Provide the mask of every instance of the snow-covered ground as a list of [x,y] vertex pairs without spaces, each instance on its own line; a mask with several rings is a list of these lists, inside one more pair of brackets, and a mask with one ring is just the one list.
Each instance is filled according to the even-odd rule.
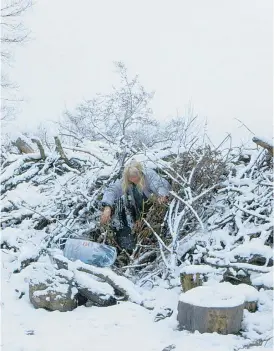
[[[32,176],[32,183],[22,178],[16,171],[24,161],[22,156],[14,156],[16,160],[3,170],[1,182],[7,187],[2,199],[2,221],[1,243],[7,244],[8,249],[2,248],[1,303],[1,317],[2,329],[1,350],[6,351],[66,351],[70,350],[165,351],[201,350],[206,351],[235,351],[246,348],[254,351],[273,350],[273,290],[268,290],[260,289],[258,293],[258,311],[252,314],[245,309],[241,333],[237,335],[226,335],[181,331],[177,330],[177,307],[181,292],[179,283],[172,288],[163,280],[159,279],[153,289],[136,287],[154,309],[150,310],[130,302],[122,302],[112,307],[79,307],[71,312],[51,312],[41,309],[36,310],[30,302],[28,290],[29,282],[35,262],[21,269],[22,262],[37,257],[40,250],[45,247],[45,237],[52,236],[57,239],[66,234],[68,230],[90,229],[93,224],[77,222],[82,214],[69,217],[79,199],[86,199],[84,209],[88,208],[93,199],[87,191],[100,175],[109,176],[114,168],[108,165],[101,167],[102,160],[108,161],[100,145],[92,150],[95,156],[85,154],[91,165],[78,179],[72,171],[58,176],[50,168],[50,157],[44,162],[42,170],[36,169],[36,162],[27,172],[37,172],[37,177]],[[272,247],[265,244],[273,225],[268,212],[262,213],[261,202],[267,209],[272,207],[269,189],[271,183],[266,174],[265,180],[261,182],[262,190],[246,176],[242,177],[244,170],[247,174],[249,167],[244,166],[236,181],[231,175],[227,185],[235,195],[230,194],[232,205],[228,206],[224,201],[229,195],[220,193],[221,201],[218,206],[224,209],[221,219],[219,213],[213,216],[209,225],[217,219],[221,221],[234,214],[240,232],[229,235],[230,228],[215,229],[211,231],[196,232],[180,242],[177,251],[178,257],[183,257],[194,245],[202,240],[207,242],[206,247],[199,246],[193,255],[198,259],[204,252],[208,252],[207,262],[223,266],[228,264],[232,267],[251,269],[258,268],[251,276],[252,284],[256,286],[264,285],[268,289],[273,285],[273,269],[269,263],[273,256]],[[44,216],[49,219],[48,232],[44,229],[34,230],[37,220]],[[266,259],[262,266],[253,266],[247,261],[255,255],[260,255]],[[163,313],[166,307],[174,311],[171,316],[156,322],[154,317],[159,313]],[[150,166],[154,166],[154,160],[163,156],[164,152],[160,151],[149,156]],[[65,211],[62,225],[51,220]],[[249,201],[257,200],[255,209],[251,208]],[[245,289],[238,286],[239,294],[245,294]],[[41,256],[39,262],[49,259],[45,256]],[[207,286],[217,282],[213,280],[206,282]],[[207,298],[214,300],[217,296],[213,294]],[[247,260],[237,262],[238,256]],[[249,238],[255,232],[259,237]],[[243,216],[244,210],[248,215],[247,220]],[[179,223],[175,217],[174,228]],[[18,250],[13,253],[13,246]],[[34,179],[39,180],[38,186]],[[20,269],[20,273],[13,272]],[[82,213],[87,217],[87,212]]]
[[[272,350],[272,340],[263,343],[263,346],[257,347],[255,343],[262,339],[266,340],[272,336],[272,291],[259,291],[259,311],[255,313],[250,313],[245,310],[243,324],[244,331],[242,335],[227,335],[192,333],[177,330],[176,311],[180,293],[180,286],[168,290],[163,283],[149,291],[143,291],[147,298],[153,299],[154,309],[150,310],[130,302],[121,302],[117,305],[109,307],[89,307],[81,306],[71,312],[51,312],[41,309],[36,310],[30,303],[28,295],[28,283],[32,268],[32,264],[16,275],[11,273],[12,259],[12,253],[2,253],[2,290],[1,302],[2,312],[2,332],[1,351],[49,351],[88,350],[151,351],[162,351],[166,346],[174,345],[174,350],[192,350],[229,351],[242,349],[246,345],[252,344],[251,350],[255,351]],[[154,319],[157,313],[161,313],[167,307],[174,310],[171,317],[155,322]],[[19,299],[22,292],[26,293]]]

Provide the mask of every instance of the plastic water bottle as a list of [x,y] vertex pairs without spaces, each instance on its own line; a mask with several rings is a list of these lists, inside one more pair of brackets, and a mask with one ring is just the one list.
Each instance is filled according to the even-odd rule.
[[64,250],[64,256],[70,260],[73,261],[79,260],[87,264],[93,265],[99,267],[104,267],[111,266],[115,261],[117,257],[117,253],[116,248],[111,246],[94,242],[88,240],[80,239],[75,239],[70,238],[66,242]]

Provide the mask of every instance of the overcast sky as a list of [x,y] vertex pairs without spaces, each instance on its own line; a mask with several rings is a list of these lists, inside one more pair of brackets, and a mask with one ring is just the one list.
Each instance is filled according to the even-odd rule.
[[272,75],[272,0],[89,0],[36,0],[36,4],[25,17],[25,23],[32,31],[32,40],[22,48],[16,50],[15,62],[12,75],[21,87],[20,93],[25,99],[18,122],[21,126],[30,125],[49,119],[58,120],[65,106],[72,108],[84,98],[90,98],[97,92],[108,92],[112,84],[116,82],[113,61],[123,61],[132,75],[138,73],[141,81],[147,90],[152,90],[156,92],[153,104],[155,116],[162,120],[179,112],[183,113],[190,100],[201,119],[207,118],[210,132],[214,139],[222,139],[226,132],[233,132],[236,138],[243,132],[235,118],[240,118],[253,132],[272,138]]

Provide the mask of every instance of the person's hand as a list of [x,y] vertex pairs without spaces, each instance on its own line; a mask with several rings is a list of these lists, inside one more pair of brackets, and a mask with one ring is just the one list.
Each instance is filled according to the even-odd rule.
[[163,204],[167,202],[168,201],[168,197],[166,196],[161,196],[159,197],[158,198],[158,202],[159,204]]
[[100,222],[102,225],[108,223],[110,221],[111,215],[111,208],[109,207],[105,207],[101,215]]

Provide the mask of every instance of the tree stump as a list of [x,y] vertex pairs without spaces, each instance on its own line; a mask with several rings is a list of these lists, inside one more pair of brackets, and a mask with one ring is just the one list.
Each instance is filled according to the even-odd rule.
[[243,316],[244,303],[245,299],[244,295],[239,294],[239,291],[228,289],[228,291],[223,288],[219,288],[219,284],[211,286],[202,286],[192,289],[185,293],[182,293],[179,302],[177,319],[179,323],[179,328],[193,332],[197,330],[201,333],[211,333],[216,332],[222,334],[234,334],[239,332],[241,328],[241,324]]
[[201,286],[205,280],[205,275],[214,271],[214,268],[210,266],[206,265],[189,265],[191,266],[186,266],[181,269],[180,274],[180,279],[183,292],[187,292],[187,291],[199,286]]

